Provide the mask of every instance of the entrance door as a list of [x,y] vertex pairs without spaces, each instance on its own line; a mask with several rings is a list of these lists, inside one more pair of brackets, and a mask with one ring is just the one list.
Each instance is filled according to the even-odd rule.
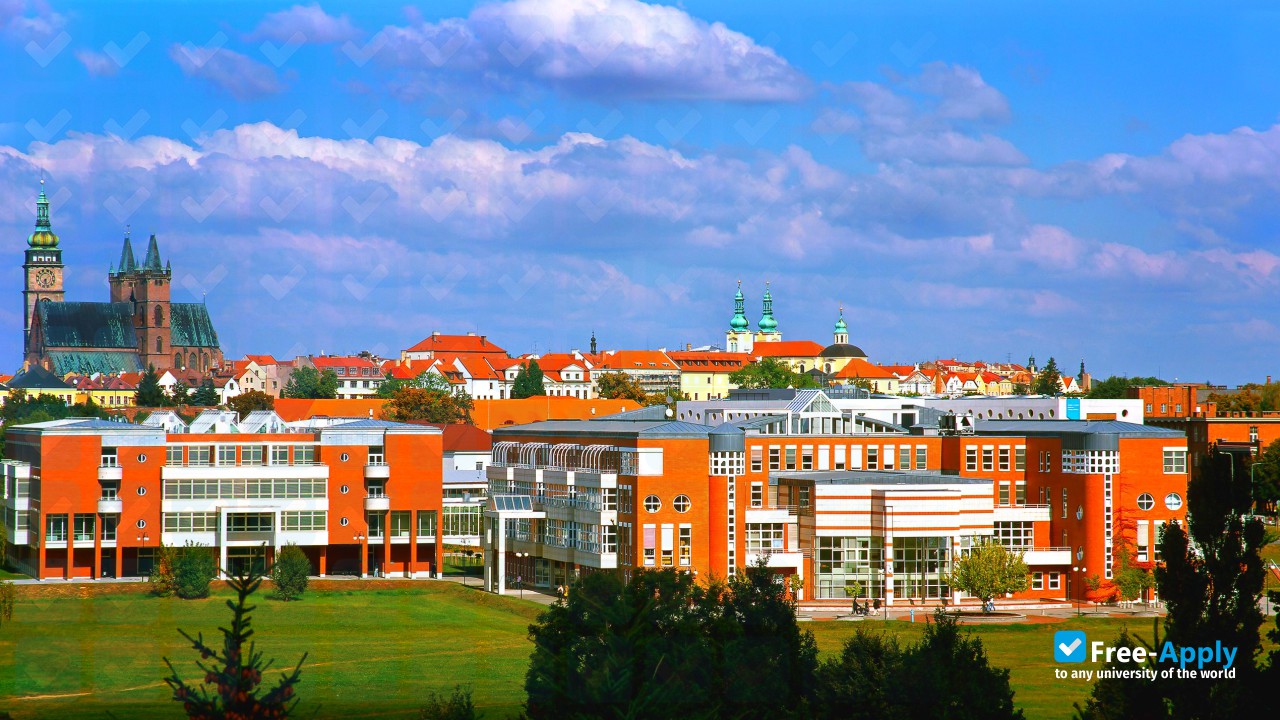
[[266,574],[266,548],[262,546],[251,546],[249,547],[232,547],[227,549],[227,563],[226,572],[230,575],[240,575],[252,567],[258,574]]

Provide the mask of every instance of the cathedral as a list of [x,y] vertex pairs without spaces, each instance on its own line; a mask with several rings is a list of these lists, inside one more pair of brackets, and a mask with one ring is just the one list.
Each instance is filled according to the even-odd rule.
[[28,238],[24,266],[24,357],[29,364],[41,366],[61,377],[71,373],[86,375],[95,373],[140,372],[152,364],[157,370],[184,369],[208,374],[223,364],[217,334],[204,303],[171,303],[172,268],[161,259],[156,236],[151,234],[144,259],[138,263],[127,232],[118,266],[109,270],[110,302],[78,302],[65,300],[60,238],[52,231],[48,200],[41,181],[34,232]]

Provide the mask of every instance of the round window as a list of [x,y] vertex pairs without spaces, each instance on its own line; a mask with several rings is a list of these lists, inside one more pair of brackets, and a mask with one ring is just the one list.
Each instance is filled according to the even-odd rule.
[[340,520],[340,525],[344,527],[348,525],[350,520],[346,517],[342,517]]
[[644,506],[647,512],[653,513],[659,511],[661,507],[661,502],[657,495],[649,495],[644,500]]
[[340,492],[343,494],[348,494],[350,489],[348,485],[342,485],[340,488]]
[[144,496],[147,492],[147,490],[145,486],[139,486],[136,491],[139,496]]
[[1080,521],[1083,517],[1083,510],[1082,506],[1078,506],[1076,512],[1076,519]]
[[146,455],[144,454],[139,454],[137,459],[139,463],[145,463],[147,459]]
[[136,527],[139,529],[143,529],[145,528],[147,524],[145,520],[139,519],[141,520],[136,521]]
[[1152,509],[1154,506],[1154,499],[1149,493],[1142,493],[1137,499],[1137,503],[1139,508],[1144,511]]
[[679,513],[685,513],[691,508],[691,501],[686,495],[682,494],[675,497],[673,503],[674,509]]
[[1170,493],[1163,499],[1167,509],[1172,510],[1177,510],[1181,508],[1183,504],[1183,500],[1178,493]]
[[345,462],[349,460],[349,455],[346,453],[342,453],[340,457],[341,461]]

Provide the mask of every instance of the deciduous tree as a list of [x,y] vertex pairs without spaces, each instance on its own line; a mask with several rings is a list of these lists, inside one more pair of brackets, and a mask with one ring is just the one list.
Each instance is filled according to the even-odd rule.
[[229,398],[227,404],[230,409],[234,411],[243,419],[251,412],[259,410],[274,410],[274,397],[260,390],[251,390]]
[[412,387],[401,387],[383,408],[383,416],[388,420],[396,422],[422,421],[436,423],[469,423],[471,419],[470,413],[474,406],[470,396],[465,393],[436,390],[429,390]]
[[808,388],[817,387],[818,383],[809,375],[795,372],[786,364],[773,358],[763,358],[762,360],[748,364],[730,374],[729,381],[741,388]]
[[638,382],[627,374],[619,372],[599,373],[596,377],[597,395],[603,399],[622,399],[635,401],[639,404],[647,404],[648,395]]
[[993,602],[996,597],[1007,593],[1020,592],[1027,589],[1029,571],[1022,554],[1011,550],[999,543],[989,541],[973,547],[968,554],[956,561],[949,580],[951,586],[983,600],[984,604]]
[[293,370],[287,383],[281,394],[286,398],[315,399],[335,399],[338,385],[337,377],[333,370],[327,369],[320,371],[311,366],[302,366]]
[[1164,386],[1170,383],[1155,377],[1140,377],[1112,376],[1104,380],[1095,382],[1086,397],[1093,399],[1126,399],[1128,389],[1132,387],[1155,386]]

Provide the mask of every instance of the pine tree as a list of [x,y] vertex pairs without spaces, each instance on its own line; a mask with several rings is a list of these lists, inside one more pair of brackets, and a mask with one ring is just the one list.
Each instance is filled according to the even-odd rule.
[[1061,374],[1056,362],[1052,356],[1036,377],[1032,387],[1033,394],[1048,395],[1054,395],[1062,393]]
[[516,399],[545,395],[544,376],[536,360],[531,360],[520,368],[513,383],[511,398]]
[[288,544],[280,552],[275,561],[270,574],[276,597],[282,600],[296,600],[305,592],[312,568],[309,560],[301,549],[295,544]]
[[294,688],[300,681],[300,669],[306,658],[306,653],[291,672],[283,674],[274,688],[259,696],[263,673],[271,667],[272,661],[266,660],[250,639],[253,634],[250,615],[255,608],[247,603],[263,578],[251,568],[230,579],[227,585],[237,594],[237,600],[227,600],[227,606],[232,610],[233,620],[229,627],[219,629],[223,636],[223,648],[219,650],[205,643],[202,633],[194,638],[184,631],[179,631],[200,655],[195,665],[204,673],[201,684],[191,686],[179,676],[169,659],[164,658],[172,674],[164,680],[173,690],[173,699],[182,704],[189,720],[275,719],[289,717],[298,704]]
[[159,375],[152,364],[142,376],[137,390],[136,405],[140,407],[164,407],[167,403],[167,399],[159,384]]
[[217,391],[212,382],[212,380],[206,379],[192,396],[190,400],[190,404],[200,407],[212,407],[219,405],[219,397]]

